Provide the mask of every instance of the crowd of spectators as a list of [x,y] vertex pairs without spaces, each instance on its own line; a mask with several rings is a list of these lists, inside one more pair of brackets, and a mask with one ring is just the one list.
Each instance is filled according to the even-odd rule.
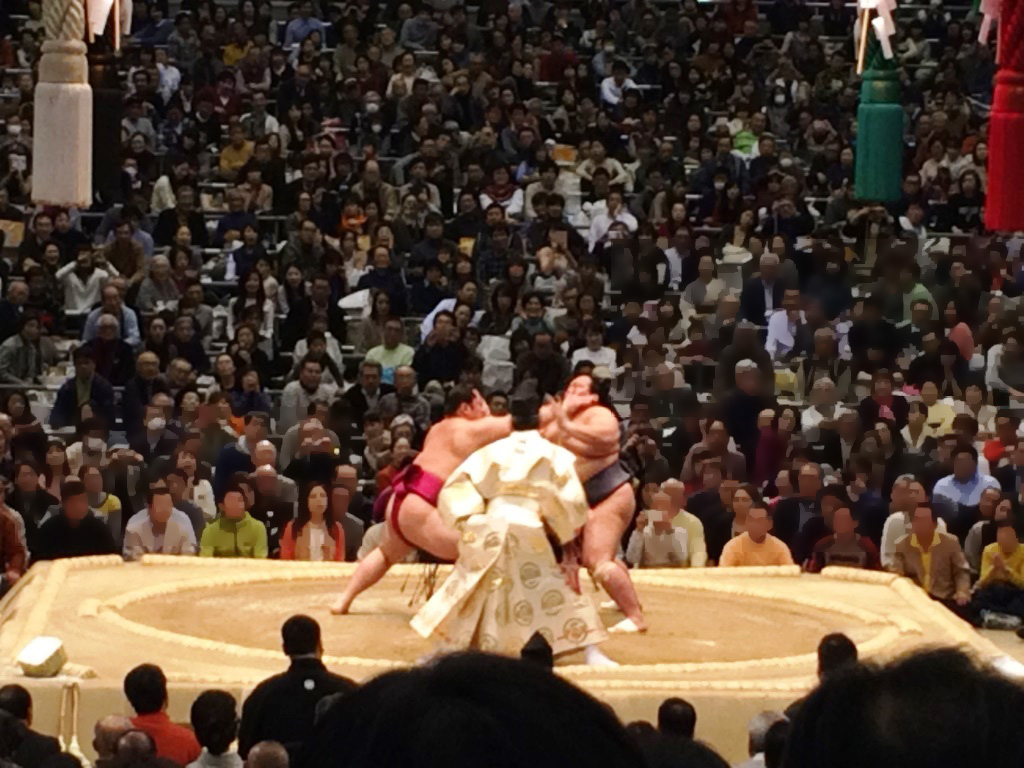
[[595,375],[622,419],[623,459],[636,477],[637,513],[621,551],[632,568],[795,564],[812,572],[833,564],[895,570],[972,623],[1014,628],[1024,619],[1024,464],[1021,239],[983,230],[994,47],[977,42],[979,17],[967,4],[901,7],[894,46],[905,116],[902,193],[898,201],[860,200],[854,194],[859,79],[854,69],[853,7],[841,2],[482,0],[477,7],[448,1],[136,2],[124,49],[112,56],[101,38],[90,52],[121,84],[120,137],[100,136],[118,166],[89,209],[33,205],[33,101],[43,29],[37,0],[5,0],[0,11],[0,443],[0,570],[7,590],[33,561],[101,552],[354,561],[380,541],[372,500],[416,454],[453,384],[479,388],[496,414],[523,378],[555,397],[574,373]]

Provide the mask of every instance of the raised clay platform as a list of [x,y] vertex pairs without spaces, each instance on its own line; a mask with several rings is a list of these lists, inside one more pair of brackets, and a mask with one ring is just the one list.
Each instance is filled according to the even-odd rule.
[[[187,722],[189,704],[200,691],[213,687],[229,690],[241,699],[261,679],[287,666],[280,649],[279,627],[288,616],[305,612],[322,624],[328,667],[357,681],[422,658],[433,650],[407,624],[423,600],[416,595],[424,566],[401,566],[355,603],[353,615],[335,618],[327,611],[353,565],[152,557],[130,564],[117,557],[84,558],[36,565],[0,604],[0,683],[17,679],[36,697],[36,728],[56,733],[58,693],[68,678],[25,680],[12,664],[17,652],[36,635],[55,635],[63,639],[70,661],[64,672],[78,677],[83,691],[79,733],[83,746],[90,744],[92,724],[103,714],[129,711],[120,689],[124,673],[140,662],[159,662],[171,682],[171,717]],[[815,684],[816,644],[826,632],[845,631],[868,659],[887,659],[927,645],[957,645],[988,661],[1003,655],[998,648],[904,580],[888,574],[829,568],[821,575],[800,574],[795,567],[633,571],[651,628],[646,636],[613,636],[602,649],[623,666],[615,669],[584,667],[579,658],[564,659],[557,671],[613,705],[624,720],[653,719],[659,703],[669,695],[683,695],[698,708],[698,737],[715,745],[731,762],[745,757],[747,719],[761,710],[783,708]],[[619,617],[609,612],[604,618],[609,625]]]

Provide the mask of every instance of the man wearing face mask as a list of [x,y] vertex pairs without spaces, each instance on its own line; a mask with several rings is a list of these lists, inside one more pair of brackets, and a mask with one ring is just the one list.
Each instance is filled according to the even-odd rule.
[[102,467],[106,466],[106,453],[109,434],[102,419],[96,416],[83,420],[79,430],[80,439],[68,447],[66,454],[69,467],[71,474],[79,475],[83,466],[93,466]]
[[163,413],[163,409],[155,405],[150,405],[146,407],[145,418],[145,431],[132,439],[129,444],[131,449],[141,456],[145,464],[150,465],[155,459],[171,456],[177,444],[177,437],[167,429],[167,422]]

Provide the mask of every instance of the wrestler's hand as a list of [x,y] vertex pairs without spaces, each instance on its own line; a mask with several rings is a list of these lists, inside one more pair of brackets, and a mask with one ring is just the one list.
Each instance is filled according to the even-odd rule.
[[581,588],[579,576],[581,553],[578,539],[562,546],[562,558],[559,565],[568,586],[577,594],[581,594]]

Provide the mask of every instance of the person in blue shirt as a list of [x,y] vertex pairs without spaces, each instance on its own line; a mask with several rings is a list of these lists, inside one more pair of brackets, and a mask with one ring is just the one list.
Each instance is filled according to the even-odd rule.
[[319,31],[323,35],[324,25],[320,20],[312,17],[313,11],[313,3],[309,0],[303,0],[299,5],[299,16],[291,21],[286,27],[284,43],[285,47],[301,44],[312,32]]

